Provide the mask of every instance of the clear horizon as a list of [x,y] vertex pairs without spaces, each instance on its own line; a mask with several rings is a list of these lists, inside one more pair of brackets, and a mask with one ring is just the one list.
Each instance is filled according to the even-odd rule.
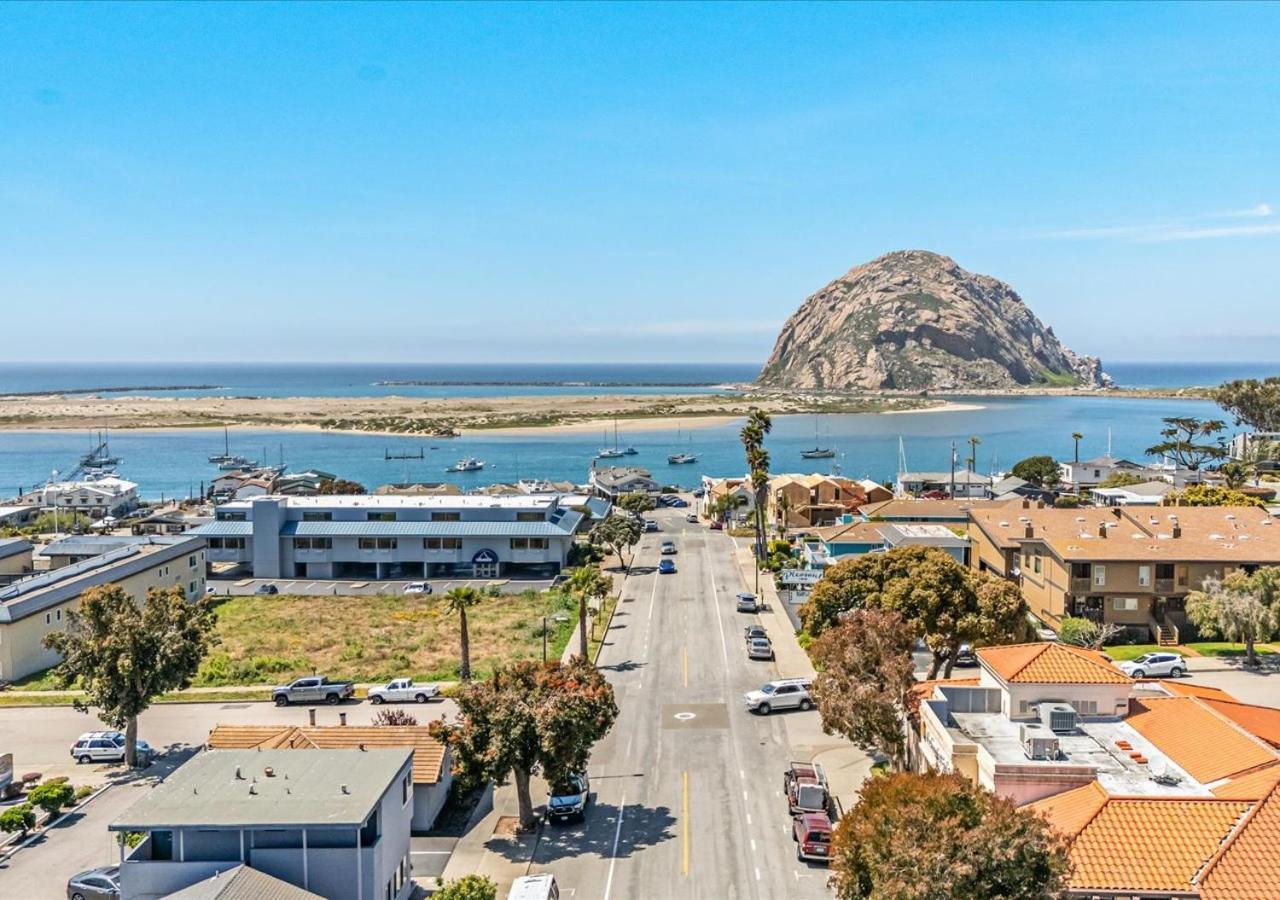
[[[95,354],[103,363],[166,355],[189,362],[362,361],[382,353],[404,362],[462,363],[475,358],[551,362],[763,362],[784,322],[808,295],[853,266],[898,248],[929,248],[1010,284],[1071,350],[1104,360],[1214,362],[1271,355],[1280,333],[1274,261],[1280,239],[1280,122],[1277,118],[1280,4],[734,5],[372,4],[9,4],[0,9],[0,122],[0,280],[12,363]],[[91,323],[98,340],[67,338],[68,327]]]

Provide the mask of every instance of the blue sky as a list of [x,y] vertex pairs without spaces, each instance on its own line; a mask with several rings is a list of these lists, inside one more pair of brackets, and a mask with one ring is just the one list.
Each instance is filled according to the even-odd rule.
[[1110,359],[1275,360],[1280,310],[1280,5],[793,5],[23,5],[0,5],[0,302],[7,359],[413,360],[434,361],[764,360],[780,325],[807,295],[852,266],[895,248],[929,248],[1011,283],[1070,347]]

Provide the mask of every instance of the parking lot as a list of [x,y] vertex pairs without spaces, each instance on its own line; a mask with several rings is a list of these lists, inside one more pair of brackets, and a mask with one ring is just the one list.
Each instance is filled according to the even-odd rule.
[[[352,596],[403,593],[408,585],[422,582],[410,580],[368,580],[261,579],[255,578],[219,579],[210,578],[207,583],[210,594],[231,595],[253,595],[264,585],[274,585],[279,594],[324,596]],[[553,585],[553,579],[432,579],[425,582],[431,587],[433,595],[443,593],[455,587],[468,586],[486,590],[493,587],[504,593],[520,593],[527,590],[543,591]]]

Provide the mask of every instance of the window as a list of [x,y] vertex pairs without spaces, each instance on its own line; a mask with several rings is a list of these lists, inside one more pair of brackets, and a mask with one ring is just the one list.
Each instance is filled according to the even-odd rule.
[[368,521],[396,521],[396,513],[393,511],[369,511],[366,515]]
[[1033,570],[1035,574],[1040,574],[1042,570],[1042,559],[1041,555],[1038,551],[1034,556],[1033,565]]
[[1119,598],[1113,598],[1113,610],[1120,612],[1132,612],[1138,610],[1138,602],[1137,598]]
[[1149,587],[1151,583],[1151,567],[1148,565],[1139,565],[1137,578],[1139,587]]
[[1098,587],[1105,586],[1106,582],[1106,567],[1103,565],[1093,565],[1093,584]]
[[545,521],[545,515],[541,512],[516,512],[516,522],[530,522]]
[[393,550],[397,548],[397,539],[393,538],[360,538],[358,542],[358,548],[361,550]]
[[1178,587],[1187,587],[1189,583],[1189,568],[1184,565],[1178,565],[1176,568],[1176,582]]
[[510,542],[511,549],[516,550],[543,550],[547,549],[548,543],[548,539],[544,538],[512,538]]
[[188,595],[195,595],[197,590],[197,582],[192,580],[189,584]]
[[461,550],[462,542],[460,538],[424,538],[423,544],[425,549],[438,551],[441,550]]
[[231,511],[223,512],[219,511],[216,516],[217,519],[223,521],[246,521],[246,517],[244,512],[237,512]]
[[402,805],[408,805],[412,796],[411,773],[406,773],[402,780]]
[[309,521],[313,522],[318,521],[332,521],[332,512],[310,511],[312,512],[303,512],[302,521],[306,522]]
[[1097,702],[1093,700],[1077,700],[1071,704],[1080,715],[1088,715],[1092,716],[1097,714]]
[[46,618],[46,625],[52,624],[51,623],[51,615],[50,613],[46,613],[45,620]]
[[459,512],[434,512],[431,516],[431,521],[440,521],[457,522],[462,520]]
[[188,563],[190,568],[195,568],[197,563],[196,562],[196,557],[194,554],[189,556]]
[[318,537],[304,538],[294,538],[293,543],[295,550],[326,550],[331,549],[331,538],[325,537]]

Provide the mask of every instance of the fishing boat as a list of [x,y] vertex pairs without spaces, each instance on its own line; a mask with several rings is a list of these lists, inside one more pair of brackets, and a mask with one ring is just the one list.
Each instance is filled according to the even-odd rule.
[[834,458],[836,454],[835,449],[815,447],[815,448],[801,451],[801,457],[807,459],[825,459]]
[[448,467],[445,471],[455,473],[480,471],[485,467],[485,462],[474,457],[469,456],[461,459],[452,466]]
[[677,454],[668,455],[667,460],[668,464],[674,465],[689,464],[696,463],[698,459],[697,455],[685,452],[675,453]]
[[638,450],[632,446],[627,446],[622,450],[622,454],[627,456],[634,455],[638,455]]

